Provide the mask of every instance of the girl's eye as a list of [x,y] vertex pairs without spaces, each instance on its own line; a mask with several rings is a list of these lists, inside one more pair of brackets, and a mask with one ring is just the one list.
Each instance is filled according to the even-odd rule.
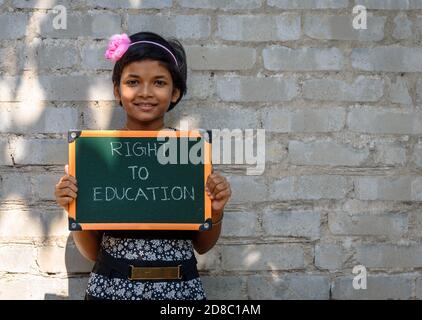
[[156,83],[160,86],[166,85],[165,84],[165,82],[161,80],[157,80]]
[[136,85],[138,81],[136,80],[129,80],[125,83],[128,84],[130,86],[132,86]]

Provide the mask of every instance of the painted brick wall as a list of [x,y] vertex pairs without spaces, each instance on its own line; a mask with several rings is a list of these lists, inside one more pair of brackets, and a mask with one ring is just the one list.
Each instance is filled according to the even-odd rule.
[[[244,166],[222,165],[216,166],[232,183],[233,196],[227,207],[221,238],[213,250],[197,258],[205,288],[209,299],[422,299],[422,47],[422,0],[247,0],[243,1],[207,0],[116,1],[108,0],[69,1],[51,0],[0,0],[0,299],[82,299],[92,264],[82,258],[69,237],[66,215],[54,202],[54,185],[62,174],[67,155],[65,134],[69,128],[94,129],[117,129],[124,121],[124,114],[115,103],[111,88],[111,64],[102,58],[109,35],[123,32],[151,31],[178,38],[185,46],[188,56],[188,95],[168,117],[168,125],[178,126],[180,120],[188,120],[191,128],[266,129],[266,165],[264,175],[247,177]],[[355,30],[352,26],[352,9],[358,3],[368,8],[368,30]],[[367,290],[353,290],[353,267],[362,264],[368,269]],[[54,12],[50,9],[59,4],[64,5],[68,13],[66,30],[53,29]]]

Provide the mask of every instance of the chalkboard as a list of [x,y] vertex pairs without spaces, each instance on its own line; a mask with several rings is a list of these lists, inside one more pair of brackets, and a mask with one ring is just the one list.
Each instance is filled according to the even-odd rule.
[[207,230],[211,228],[211,201],[205,191],[206,180],[211,171],[211,148],[210,133],[202,130],[184,131],[149,131],[89,130],[80,131],[72,130],[68,132],[69,152],[69,174],[76,178],[78,185],[77,198],[69,206],[69,230]]

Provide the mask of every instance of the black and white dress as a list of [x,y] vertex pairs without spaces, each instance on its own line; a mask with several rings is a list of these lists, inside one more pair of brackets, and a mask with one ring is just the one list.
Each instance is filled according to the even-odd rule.
[[[161,282],[144,280],[140,281],[134,281],[123,278],[115,278],[97,274],[93,271],[90,275],[86,292],[86,299],[129,300],[204,300],[206,297],[201,281],[199,277],[185,281],[165,281]],[[115,258],[122,258],[134,261],[172,261],[189,260],[194,254],[192,240],[188,239],[145,239],[114,237],[104,233],[101,244],[101,249]]]

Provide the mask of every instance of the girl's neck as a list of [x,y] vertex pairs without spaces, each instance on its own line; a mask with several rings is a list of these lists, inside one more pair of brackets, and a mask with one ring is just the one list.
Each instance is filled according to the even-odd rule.
[[125,126],[122,130],[133,130],[152,131],[158,131],[164,128],[164,123],[163,121],[147,123],[143,123],[131,121],[129,120],[131,119],[127,119]]

